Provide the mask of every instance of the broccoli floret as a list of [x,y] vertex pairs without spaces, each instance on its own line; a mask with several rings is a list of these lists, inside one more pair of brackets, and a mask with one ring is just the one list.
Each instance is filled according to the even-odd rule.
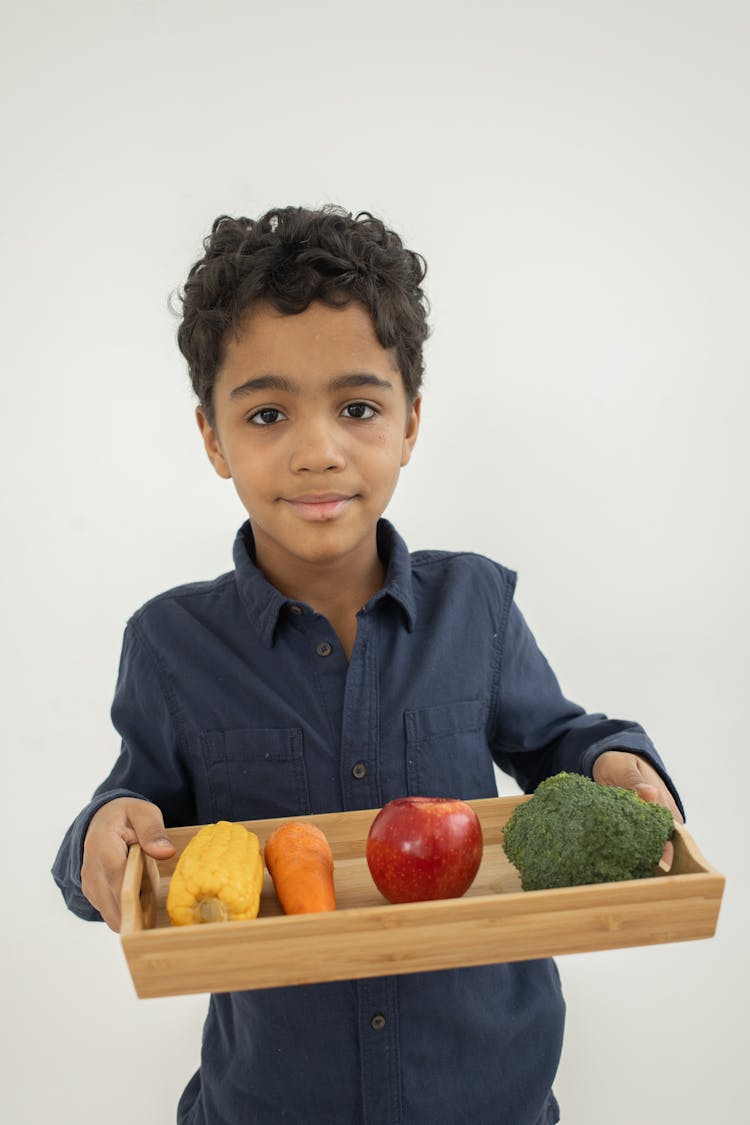
[[520,872],[523,890],[530,890],[641,878],[653,875],[666,843],[675,830],[672,814],[664,807],[643,801],[633,790],[602,785],[578,774],[560,773],[541,782],[530,800],[517,806],[505,826],[503,844],[508,859]]

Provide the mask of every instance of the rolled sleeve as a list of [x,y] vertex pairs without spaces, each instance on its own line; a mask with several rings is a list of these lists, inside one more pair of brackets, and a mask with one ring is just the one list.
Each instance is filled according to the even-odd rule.
[[492,704],[491,749],[498,766],[514,777],[525,793],[533,791],[541,780],[562,771],[580,773],[591,777],[596,758],[607,750],[623,750],[642,756],[657,770],[682,810],[679,796],[651,739],[639,724],[628,720],[611,719],[602,713],[588,713],[563,695],[556,677],[540,648],[515,601],[511,606],[504,635],[499,638],[502,647]]

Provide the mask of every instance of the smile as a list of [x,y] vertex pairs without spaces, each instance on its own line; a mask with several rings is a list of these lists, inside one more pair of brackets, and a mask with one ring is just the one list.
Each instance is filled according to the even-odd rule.
[[333,519],[340,515],[354,497],[328,494],[319,496],[309,495],[284,500],[295,513],[303,519],[314,522],[319,522]]

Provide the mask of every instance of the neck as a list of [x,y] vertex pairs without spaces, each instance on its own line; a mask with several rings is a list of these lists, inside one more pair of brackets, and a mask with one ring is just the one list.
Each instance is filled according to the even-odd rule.
[[383,565],[377,557],[366,570],[359,569],[355,572],[346,567],[336,568],[326,566],[322,573],[310,573],[304,576],[304,581],[294,581],[284,585],[277,583],[273,576],[266,571],[266,576],[280,592],[293,599],[305,602],[332,621],[348,613],[353,616],[382,586],[385,574]]
[[348,658],[351,652],[356,634],[356,613],[382,586],[385,575],[385,568],[378,555],[374,534],[372,541],[361,546],[353,556],[317,563],[306,560],[275,559],[273,552],[256,542],[256,563],[270,583],[284,595],[296,601],[303,602],[327,618],[341,640]]

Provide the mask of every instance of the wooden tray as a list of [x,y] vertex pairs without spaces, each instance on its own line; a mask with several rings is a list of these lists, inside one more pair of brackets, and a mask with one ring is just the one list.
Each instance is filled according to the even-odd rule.
[[[527,796],[470,801],[482,823],[485,853],[477,877],[464,898],[392,905],[379,895],[365,861],[366,835],[378,809],[301,817],[322,827],[334,854],[337,911],[284,917],[266,871],[258,919],[172,928],[165,909],[168,881],[180,853],[199,826],[167,830],[178,853],[168,861],[158,863],[131,846],[122,892],[121,940],[137,994],[142,997],[228,991],[397,974],[711,937],[715,931],[725,878],[705,862],[688,833],[679,825],[674,838],[674,861],[670,873],[647,879],[523,893],[517,874],[502,851],[502,827],[517,804]],[[259,836],[262,845],[281,820],[242,822]]]

